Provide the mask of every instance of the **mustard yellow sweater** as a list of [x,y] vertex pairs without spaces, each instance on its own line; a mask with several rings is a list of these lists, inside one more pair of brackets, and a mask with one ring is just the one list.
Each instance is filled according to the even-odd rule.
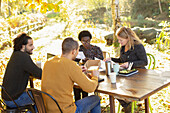
[[[96,77],[92,77],[90,80],[84,73],[83,74],[81,69],[75,62],[64,57],[58,58],[56,55],[54,58],[50,60],[45,63],[44,68],[42,74],[42,91],[44,91],[52,95],[58,102],[60,106],[63,111],[63,113],[75,113],[76,109],[76,106],[74,102],[73,101],[73,96],[72,94],[74,83],[77,83],[82,89],[83,90],[87,92],[94,92],[98,84],[98,78]],[[48,113],[59,113],[59,111],[57,105],[48,97],[44,96],[46,107]]]

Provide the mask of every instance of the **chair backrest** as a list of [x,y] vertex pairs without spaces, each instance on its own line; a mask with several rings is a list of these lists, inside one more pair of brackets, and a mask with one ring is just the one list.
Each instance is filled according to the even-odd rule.
[[[7,95],[10,100],[14,102],[14,103],[19,109],[19,106],[17,104],[7,92],[3,86],[1,85],[0,84],[1,90],[3,90],[6,95]],[[3,110],[4,110],[3,106],[4,104],[6,107],[6,105],[1,98],[0,102],[1,100],[1,105]],[[2,104],[3,102],[3,105]]]
[[110,57],[110,53],[105,51],[103,51],[103,55],[104,59],[108,57]]
[[54,54],[48,53],[47,54],[47,59],[48,59],[55,56]]
[[0,111],[4,111],[4,109],[3,104],[4,104],[2,100],[0,100]]
[[45,105],[44,102],[42,94],[44,94],[51,98],[55,103],[59,109],[61,113],[63,113],[58,103],[51,95],[47,93],[36,89],[30,88],[27,89],[28,95],[30,93],[28,91],[31,91],[35,102],[35,104],[38,110],[38,113],[46,113]]
[[[152,69],[154,70],[155,69],[156,61],[154,55],[150,54],[151,53],[146,53],[149,59],[148,65],[148,69]],[[151,67],[152,65],[152,68]]]

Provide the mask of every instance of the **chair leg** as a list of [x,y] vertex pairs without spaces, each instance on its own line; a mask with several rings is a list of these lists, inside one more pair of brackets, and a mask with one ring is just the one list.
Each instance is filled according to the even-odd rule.
[[150,102],[150,98],[148,98],[149,104],[150,113],[154,113],[152,111],[151,103]]
[[134,110],[135,102],[132,102],[131,109],[131,113],[134,113]]
[[[135,110],[137,106],[136,105],[136,101],[134,101],[133,103],[132,101],[131,109],[131,113],[134,113],[134,108]],[[120,113],[120,108],[121,106],[119,102],[118,109],[117,113]]]
[[[137,108],[136,102],[137,103],[135,100],[133,103],[132,101],[131,112],[132,113],[134,113],[134,109],[138,109]],[[151,102],[150,104],[150,99],[148,97],[149,105],[150,113],[154,113],[152,111]],[[119,102],[118,109],[117,113],[120,113],[120,108],[121,106]]]
[[134,108],[137,109],[137,101],[134,101]]
[[119,102],[118,109],[117,113],[120,113],[120,108],[121,106]]

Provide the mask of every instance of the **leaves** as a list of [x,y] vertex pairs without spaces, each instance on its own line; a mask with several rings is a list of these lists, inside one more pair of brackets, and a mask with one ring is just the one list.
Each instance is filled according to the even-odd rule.
[[31,4],[29,7],[29,9],[33,9],[31,8],[35,9],[36,5],[35,7],[35,4]]
[[31,3],[32,3],[32,0],[26,0],[26,2]]
[[36,9],[40,11],[42,13],[46,13],[48,11],[54,10],[54,12],[59,12],[60,10],[59,4],[60,5],[64,2],[61,0],[57,3],[50,3],[44,2],[41,0],[35,0],[33,3],[32,0],[26,0],[27,4],[26,2],[25,7],[29,7],[29,9]]
[[37,2],[39,6],[41,4],[40,0],[35,0],[36,4]]
[[63,3],[63,1],[62,0],[57,3],[59,5]]
[[54,12],[60,12],[60,8],[57,3],[56,5],[55,3],[54,8]]

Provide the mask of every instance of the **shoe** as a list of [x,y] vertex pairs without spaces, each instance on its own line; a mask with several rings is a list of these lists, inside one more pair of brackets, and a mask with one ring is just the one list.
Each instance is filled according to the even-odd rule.
[[124,112],[127,113],[131,113],[131,103],[129,103],[127,107],[124,108]]

